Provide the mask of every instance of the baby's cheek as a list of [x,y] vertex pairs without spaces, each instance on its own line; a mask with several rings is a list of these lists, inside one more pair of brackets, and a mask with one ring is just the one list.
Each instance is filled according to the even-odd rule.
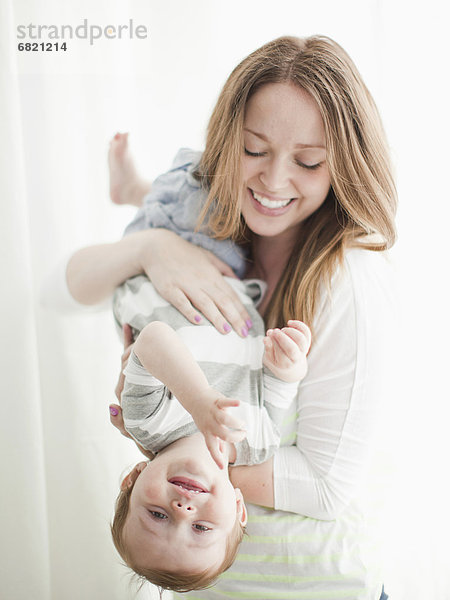
[[158,482],[149,478],[146,480],[141,482],[141,488],[145,496],[145,499],[149,502],[154,502],[158,500],[161,496],[161,486]]

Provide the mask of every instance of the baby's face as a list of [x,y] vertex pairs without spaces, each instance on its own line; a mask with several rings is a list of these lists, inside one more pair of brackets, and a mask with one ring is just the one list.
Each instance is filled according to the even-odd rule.
[[246,514],[241,492],[233,488],[226,469],[220,470],[212,459],[201,435],[197,434],[177,441],[157,455],[155,459],[146,465],[136,481],[131,495],[129,512],[124,531],[125,542],[131,552],[134,562],[153,569],[187,573],[194,573],[219,567],[224,559],[227,539],[238,517],[245,526]]

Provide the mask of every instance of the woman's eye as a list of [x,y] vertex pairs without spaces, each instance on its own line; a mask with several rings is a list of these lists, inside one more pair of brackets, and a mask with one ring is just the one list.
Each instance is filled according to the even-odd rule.
[[156,511],[149,511],[152,516],[153,517],[157,519],[167,519],[167,516],[164,514],[160,512]]
[[308,165],[297,160],[296,163],[299,166],[306,169],[310,170],[314,170],[320,167],[321,163],[320,162],[316,164],[312,165]]
[[[299,160],[295,160],[295,164],[296,164],[301,167],[308,170],[314,170],[318,169],[321,165],[322,163],[320,162],[316,164],[310,165],[306,164]],[[243,148],[246,155],[253,157],[262,157],[266,155],[266,152],[253,152],[247,149],[247,148]]]
[[254,157],[259,157],[264,156],[265,153],[263,152],[252,152],[247,149],[247,148],[244,148],[244,151],[246,155]]
[[195,529],[198,531],[202,532],[209,531],[212,529],[208,527],[203,525],[198,524],[194,524],[193,527]]

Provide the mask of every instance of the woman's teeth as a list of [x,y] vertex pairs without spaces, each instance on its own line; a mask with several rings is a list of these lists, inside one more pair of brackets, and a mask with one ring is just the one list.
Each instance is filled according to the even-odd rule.
[[267,208],[272,209],[283,207],[287,205],[292,199],[279,200],[275,201],[274,200],[270,200],[264,196],[258,194],[252,190],[251,190],[254,198],[262,205]]

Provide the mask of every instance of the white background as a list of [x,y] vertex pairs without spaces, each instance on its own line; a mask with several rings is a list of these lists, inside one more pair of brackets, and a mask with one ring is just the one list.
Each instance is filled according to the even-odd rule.
[[[43,310],[37,301],[43,278],[51,267],[81,245],[117,239],[134,211],[109,204],[106,156],[109,140],[116,131],[130,131],[130,141],[140,169],[150,179],[166,169],[180,145],[202,149],[207,120],[220,89],[231,69],[253,49],[280,35],[326,34],[338,41],[354,59],[380,108],[395,162],[400,199],[398,243],[393,255],[397,264],[400,299],[401,343],[396,362],[392,412],[380,435],[385,441],[379,481],[388,491],[385,532],[386,588],[393,600],[447,600],[450,596],[448,426],[449,301],[448,282],[449,157],[448,58],[445,4],[436,0],[425,3],[381,0],[265,1],[201,0],[77,2],[1,0],[1,163],[2,373],[2,464],[0,596],[10,600],[126,599],[135,595],[109,541],[108,526],[121,472],[138,457],[130,442],[120,438],[108,423],[108,405],[112,400],[121,349],[109,314],[58,316]],[[67,52],[17,52],[16,26],[30,23],[80,26],[84,20],[100,26],[127,24],[130,18],[149,29],[145,40],[67,40]]]

